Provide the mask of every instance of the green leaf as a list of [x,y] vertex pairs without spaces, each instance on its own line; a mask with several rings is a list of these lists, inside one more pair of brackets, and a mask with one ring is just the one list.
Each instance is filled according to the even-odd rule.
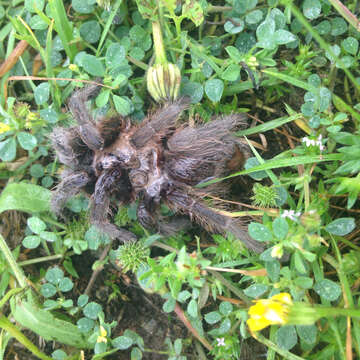
[[283,326],[278,329],[276,333],[276,335],[277,345],[282,348],[288,350],[292,349],[297,343],[298,340],[297,337],[296,331],[294,326],[290,325],[291,326]]
[[131,48],[130,53],[129,51],[129,56],[137,60],[141,60],[145,57],[145,53],[143,49],[139,47],[136,46],[136,47]]
[[218,329],[218,331],[221,335],[222,334],[228,333],[231,327],[231,322],[229,318],[225,318],[221,323]]
[[57,112],[53,109],[51,108],[48,108],[40,110],[40,115],[42,119],[51,124],[53,124],[57,122],[59,117]]
[[321,35],[326,35],[330,33],[331,29],[331,25],[329,21],[328,20],[324,20],[314,27],[319,33]]
[[340,218],[335,220],[326,226],[325,229],[330,233],[334,235],[343,236],[350,233],[350,232],[354,230],[356,226],[354,218]]
[[74,284],[73,283],[68,277],[66,277],[62,279],[59,284],[59,290],[63,292],[67,292],[71,290],[72,290]]
[[195,318],[198,316],[198,309],[196,300],[192,299],[188,304],[187,309],[188,314],[192,317]]
[[80,27],[79,31],[82,38],[86,41],[90,43],[95,43],[99,41],[100,36],[101,32],[101,28],[98,21],[92,20],[90,21],[84,22]]
[[321,80],[319,76],[320,75],[315,74],[311,74],[308,78],[307,80],[308,84],[314,87],[315,88],[319,88],[321,84]]
[[87,54],[83,54],[81,58],[81,63],[85,71],[90,74],[90,75],[103,77],[105,74],[105,69],[103,64],[99,59],[92,55]]
[[48,82],[45,82],[40,84],[35,88],[34,93],[34,98],[37,105],[42,105],[46,103],[49,99],[50,91],[50,86]]
[[54,285],[58,285],[60,282],[64,277],[64,273],[60,268],[56,266],[57,267],[51,268],[46,272],[45,277],[46,280]]
[[35,235],[30,235],[32,236],[27,236],[23,239],[22,244],[25,248],[32,249],[37,248],[41,242],[41,238],[39,236]]
[[44,167],[40,164],[33,164],[30,168],[30,175],[36,178],[42,178],[40,177],[44,176]]
[[354,55],[355,56],[358,51],[359,45],[359,43],[357,39],[353,37],[347,37],[347,38],[343,40],[341,44],[342,44],[343,49],[352,55]]
[[16,143],[15,138],[9,138],[1,142],[0,143],[0,159],[3,161],[12,161],[15,159],[16,155]]
[[341,294],[342,293],[341,288],[338,284],[328,279],[324,279],[322,280],[321,280],[315,284],[314,289],[318,295],[329,301],[334,301],[338,299]]
[[95,302],[90,302],[84,307],[83,312],[86,317],[91,319],[96,320],[98,316],[98,315],[102,309],[101,305],[100,305]]
[[260,10],[255,10],[253,11],[252,11],[246,15],[245,20],[248,24],[256,24],[260,22],[262,20],[263,16],[263,12]]
[[39,15],[35,15],[33,16],[32,16],[29,22],[31,29],[36,30],[43,30],[47,29],[48,25]]
[[307,269],[306,266],[304,259],[302,257],[299,252],[295,252],[293,255],[294,263],[296,270],[301,274],[305,274]]
[[182,348],[182,339],[176,339],[174,343],[174,349],[176,354],[179,355],[181,354]]
[[85,318],[80,318],[77,322],[77,326],[80,332],[85,333],[86,333],[92,330],[95,324],[94,320],[84,317]]
[[338,17],[331,19],[331,35],[334,36],[338,36],[344,34],[347,30],[348,27],[346,21],[341,17]]
[[220,321],[222,317],[220,313],[216,311],[212,311],[214,312],[207,313],[204,318],[207,323],[212,325]]
[[113,347],[118,349],[123,350],[127,349],[132,346],[133,342],[133,340],[129,337],[124,336],[120,336],[112,340],[112,343]]
[[27,11],[34,13],[40,10],[41,12],[43,9],[45,4],[45,0],[25,0],[24,5]]
[[17,210],[26,212],[31,213],[38,213],[47,211],[51,211],[49,206],[51,195],[51,191],[40,186],[35,185],[31,184],[21,183],[11,183],[3,190],[0,196],[0,213],[7,210]]
[[273,238],[271,231],[264,225],[259,223],[253,222],[249,224],[248,229],[249,235],[254,239],[258,241],[264,242],[267,241],[271,241]]
[[222,302],[221,302],[219,306],[219,310],[222,315],[227,316],[233,311],[233,307],[231,303],[226,301]]
[[85,294],[81,294],[83,295],[80,295],[77,301],[78,306],[83,307],[88,303],[89,297],[89,296]]
[[62,350],[58,349],[54,351],[51,355],[54,360],[65,360],[67,358],[67,354]]
[[109,67],[114,67],[118,65],[121,60],[122,62],[125,58],[126,52],[125,47],[117,43],[112,43],[108,48],[106,52],[105,58],[106,64]]
[[37,145],[37,141],[36,137],[26,132],[20,132],[17,134],[17,138],[21,147],[26,150],[33,150]]
[[274,283],[279,281],[280,269],[280,265],[279,261],[275,260],[271,261],[265,261],[265,267],[267,271],[267,273],[271,281]]
[[287,221],[283,218],[276,218],[273,222],[273,230],[274,234],[277,238],[281,240],[285,239],[288,232],[289,228]]
[[213,102],[219,102],[222,96],[224,88],[224,84],[222,80],[218,79],[210,79],[212,80],[207,80],[205,83],[205,92],[209,99]]
[[227,46],[225,49],[228,54],[233,61],[238,62],[241,58],[241,54],[239,50],[236,47],[232,46]]
[[131,359],[129,360],[141,360],[142,358],[142,353],[140,349],[136,347],[134,348],[132,348],[131,353]]
[[230,34],[237,34],[244,30],[245,24],[243,20],[239,18],[232,18],[230,22],[230,20],[225,22],[224,26],[224,30]]
[[300,339],[309,344],[315,344],[318,330],[317,331],[317,327],[314,325],[297,325],[296,328],[298,334],[300,338]]
[[310,19],[311,20],[315,19],[319,17],[321,13],[321,4],[319,0],[305,0],[303,4],[303,12],[306,18]]
[[201,101],[203,97],[204,91],[203,85],[197,82],[196,82],[189,81],[182,85],[181,94],[184,95],[189,96],[192,104],[196,104],[200,102]]
[[[22,326],[31,330],[35,333],[42,337],[47,341],[54,341],[72,346],[80,349],[85,348],[93,348],[93,344],[88,343],[85,336],[81,334],[78,328],[70,322],[56,318],[49,312],[38,307],[34,302],[26,301],[19,296],[15,296],[10,300],[11,309],[11,313],[15,320],[21,324]],[[33,299],[35,295],[33,295],[29,298]]]
[[176,301],[173,297],[169,297],[165,303],[164,303],[162,308],[165,313],[169,313],[173,311],[175,309]]
[[46,229],[46,225],[40,218],[36,217],[31,217],[27,219],[27,224],[33,233],[38,234]]
[[245,295],[252,298],[257,298],[263,295],[268,289],[268,285],[264,284],[253,284],[244,290]]
[[54,242],[58,240],[57,236],[54,232],[46,231],[41,231],[39,234],[40,237],[45,240],[49,242]]
[[240,74],[240,66],[237,64],[230,64],[224,71],[221,75],[221,77],[223,80],[232,81],[236,81]]
[[52,284],[48,283],[46,283],[42,285],[40,290],[41,294],[46,298],[49,298],[55,295],[57,291],[56,287]]
[[[260,165],[259,160],[255,157],[250,157],[252,158],[248,158],[244,166],[245,169],[247,170],[257,166]],[[260,171],[258,172],[254,172],[249,175],[249,176],[255,180],[261,180],[269,176],[267,174],[265,171]]]
[[276,45],[274,37],[275,29],[275,22],[273,19],[269,18],[268,19],[262,22],[257,28],[256,33],[258,40],[258,46],[267,49],[273,49]]
[[143,41],[147,34],[145,30],[140,26],[139,25],[135,25],[130,29],[129,33],[130,39],[136,43],[136,44],[140,44]]
[[116,110],[120,115],[125,116],[129,115],[132,111],[133,113],[133,106],[129,98],[125,96],[121,96],[113,95],[113,99]]
[[290,32],[286,30],[280,29],[281,30],[277,30],[274,35],[274,39],[276,43],[276,44],[280,45],[287,44],[297,39],[295,35],[294,35]]
[[72,0],[72,8],[77,12],[83,14],[88,14],[93,12],[94,8],[94,1],[82,0]]
[[294,281],[295,285],[300,287],[303,289],[311,289],[313,285],[313,279],[305,276],[299,276],[294,279]]

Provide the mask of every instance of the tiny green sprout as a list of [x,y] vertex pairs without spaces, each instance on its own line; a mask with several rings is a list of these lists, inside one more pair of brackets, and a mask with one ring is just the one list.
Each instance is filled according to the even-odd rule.
[[24,118],[28,115],[30,111],[30,107],[29,104],[21,102],[18,102],[14,107],[14,112],[16,116],[20,118]]
[[256,206],[263,207],[272,207],[276,206],[276,200],[280,198],[279,197],[278,193],[275,187],[271,186],[265,186],[259,183],[255,183],[253,187],[253,191],[254,195],[251,199],[253,200],[253,204]]
[[149,248],[145,247],[141,241],[136,242],[129,242],[119,247],[118,252],[117,261],[116,259],[116,264],[122,268],[124,272],[133,271],[131,272],[136,272],[141,265],[147,262],[149,255]]

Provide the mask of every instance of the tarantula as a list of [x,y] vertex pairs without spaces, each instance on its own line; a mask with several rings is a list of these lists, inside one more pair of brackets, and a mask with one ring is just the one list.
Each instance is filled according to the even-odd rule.
[[[62,174],[63,179],[54,191],[51,202],[53,211],[59,216],[67,200],[82,190],[91,195],[90,221],[112,238],[116,238],[123,242],[136,239],[132,233],[109,222],[108,215],[111,204],[127,204],[138,199],[137,215],[139,222],[146,228],[161,230],[162,223],[157,215],[160,203],[164,202],[174,212],[185,214],[210,231],[224,234],[230,232],[250,249],[257,252],[263,251],[263,245],[250,238],[246,231],[235,220],[209,208],[202,199],[204,194],[194,186],[209,179],[223,176],[243,165],[248,149],[229,132],[245,122],[246,116],[237,114],[223,117],[198,127],[177,126],[176,122],[182,111],[190,105],[186,98],[165,105],[147,118],[139,125],[131,125],[130,121],[119,116],[107,118],[95,123],[87,108],[86,102],[98,94],[99,86],[90,85],[73,93],[69,102],[69,107],[78,125],[70,128],[55,128],[51,136],[52,142],[60,162],[66,165],[67,169]],[[215,184],[206,191],[213,194],[220,190],[221,185]]]

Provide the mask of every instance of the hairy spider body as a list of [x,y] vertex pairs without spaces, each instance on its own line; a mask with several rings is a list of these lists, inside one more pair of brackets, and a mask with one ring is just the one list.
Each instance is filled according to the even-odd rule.
[[[111,237],[124,241],[134,240],[135,236],[131,232],[117,227],[109,222],[108,217],[111,204],[122,205],[138,200],[137,215],[139,221],[144,227],[166,232],[172,227],[177,230],[177,225],[173,226],[162,222],[156,214],[162,200],[172,210],[187,215],[210,231],[222,233],[230,232],[252,250],[259,252],[263,250],[262,245],[252,239],[248,235],[235,220],[207,207],[203,201],[203,193],[193,186],[210,179],[227,175],[231,171],[242,166],[247,156],[248,148],[229,133],[244,123],[245,115],[233,115],[218,119],[196,128],[176,126],[176,120],[188,104],[186,99],[167,104],[137,126],[132,125],[128,120],[117,117],[105,119],[96,123],[87,109],[86,101],[97,94],[98,86],[88,86],[74,93],[69,102],[69,107],[79,126],[68,128],[54,128],[51,138],[59,160],[68,167],[63,173],[63,179],[54,192],[52,199],[52,210],[59,215],[68,199],[82,190],[91,195],[90,220]],[[224,184],[214,184],[207,189],[208,193],[219,193]]]

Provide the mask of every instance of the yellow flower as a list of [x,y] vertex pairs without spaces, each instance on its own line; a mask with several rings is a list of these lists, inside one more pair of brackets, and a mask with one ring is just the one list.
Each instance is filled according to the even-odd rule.
[[98,343],[102,342],[107,343],[107,337],[106,339],[107,333],[103,326],[100,326],[100,334],[97,339],[97,343]]
[[3,133],[7,132],[7,131],[11,130],[10,126],[7,124],[3,124],[5,123],[0,122],[0,134]]
[[269,299],[262,299],[254,301],[255,305],[251,306],[248,312],[250,318],[246,321],[251,331],[259,331],[265,328],[270,325],[278,324],[282,325],[287,323],[287,317],[289,310],[289,306],[292,305],[292,300],[290,294],[286,293],[280,293],[273,296]]

